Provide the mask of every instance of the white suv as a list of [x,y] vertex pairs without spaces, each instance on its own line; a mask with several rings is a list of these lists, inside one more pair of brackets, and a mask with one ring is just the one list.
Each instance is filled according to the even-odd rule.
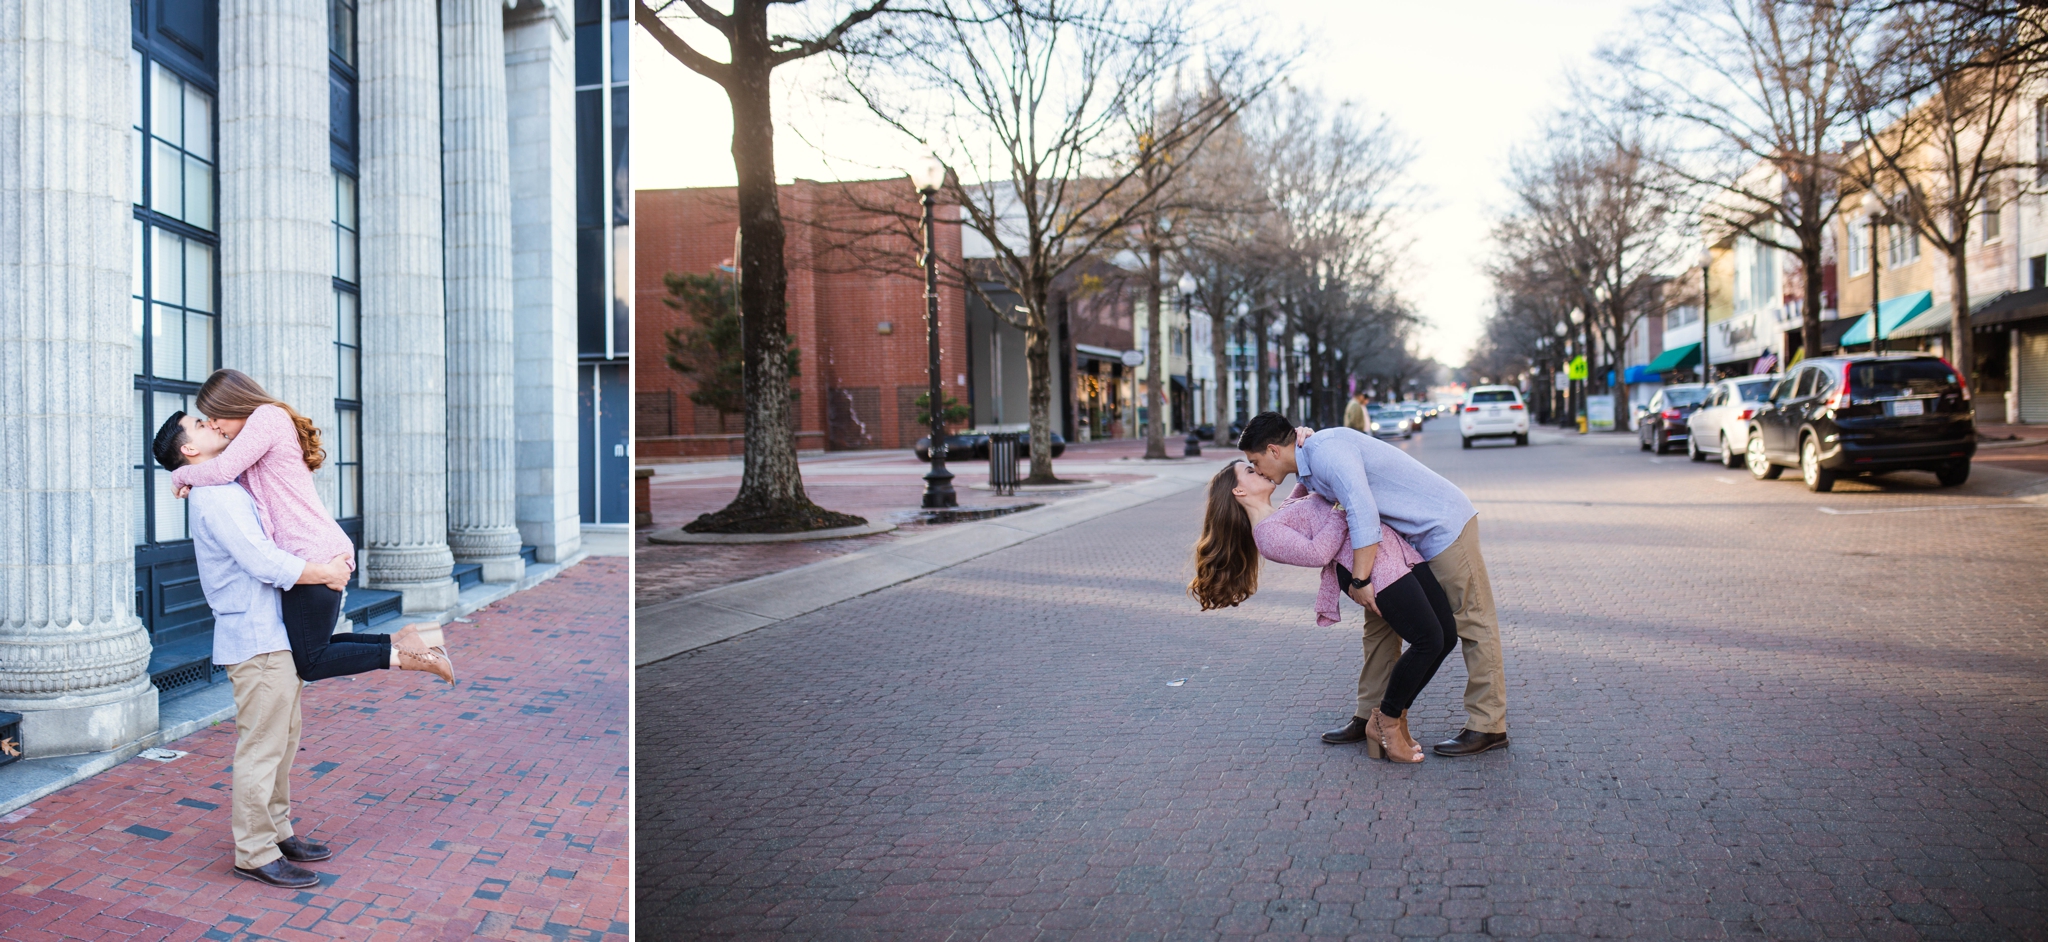
[[1469,389],[1458,415],[1463,448],[1470,449],[1474,440],[1486,438],[1513,438],[1517,446],[1527,445],[1529,426],[1528,412],[1517,388],[1508,386],[1481,386]]

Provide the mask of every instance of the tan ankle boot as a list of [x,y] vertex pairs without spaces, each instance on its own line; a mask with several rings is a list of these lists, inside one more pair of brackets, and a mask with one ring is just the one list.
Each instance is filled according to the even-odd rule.
[[1421,748],[1412,738],[1408,731],[1405,712],[1400,719],[1389,719],[1375,707],[1369,722],[1377,723],[1380,734],[1380,741],[1386,761],[1408,764],[1421,763],[1424,757]]
[[453,685],[456,679],[452,663],[445,655],[436,650],[429,650],[422,653],[406,650],[393,645],[400,669],[428,672]]
[[1366,736],[1365,743],[1368,757],[1372,759],[1384,759],[1384,750],[1380,725],[1383,719],[1379,712],[1375,709],[1368,712],[1366,719]]

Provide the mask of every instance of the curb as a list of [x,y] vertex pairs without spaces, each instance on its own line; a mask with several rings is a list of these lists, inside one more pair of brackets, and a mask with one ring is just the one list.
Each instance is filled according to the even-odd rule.
[[635,612],[634,667],[643,667],[736,636],[935,572],[1081,523],[1202,486],[1208,468],[1198,476],[1160,476],[1028,511],[984,521],[951,525],[944,530],[883,545],[642,608]]
[[690,533],[679,527],[654,533],[647,537],[647,542],[662,545],[688,545],[709,544],[718,545],[796,542],[859,537],[884,533],[898,529],[896,524],[883,521],[877,521],[860,525],[784,533]]

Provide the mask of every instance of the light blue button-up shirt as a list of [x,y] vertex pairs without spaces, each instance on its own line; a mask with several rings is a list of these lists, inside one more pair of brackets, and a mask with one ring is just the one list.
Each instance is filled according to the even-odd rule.
[[214,616],[214,664],[232,665],[262,654],[291,649],[281,614],[281,591],[297,584],[306,562],[278,548],[264,531],[252,498],[240,484],[196,487],[189,492],[191,527],[202,590]]
[[1477,510],[1460,489],[1401,449],[1353,429],[1338,427],[1316,431],[1296,450],[1297,472],[1301,484],[1311,491],[1345,508],[1353,549],[1378,543],[1382,521],[1410,540],[1425,560],[1433,559],[1453,543]]

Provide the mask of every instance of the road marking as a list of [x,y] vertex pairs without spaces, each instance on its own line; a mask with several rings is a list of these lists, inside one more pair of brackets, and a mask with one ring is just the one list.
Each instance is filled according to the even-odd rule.
[[1740,483],[1737,479],[1725,476],[1717,476],[1713,479],[1720,483],[1732,485]]
[[2048,505],[2021,503],[2012,504],[1985,504],[1963,505],[1923,506],[1850,510],[1840,510],[1825,506],[1817,508],[1820,513],[1832,515],[1857,515],[1952,510],[1976,510],[2042,508]]

